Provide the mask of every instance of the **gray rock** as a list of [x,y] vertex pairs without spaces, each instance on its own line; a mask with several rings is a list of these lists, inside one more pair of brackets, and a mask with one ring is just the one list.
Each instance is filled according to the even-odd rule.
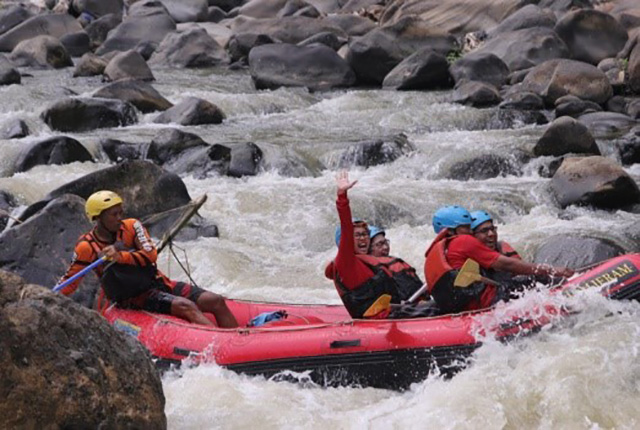
[[86,13],[90,14],[94,18],[99,18],[111,14],[118,15],[122,15],[124,8],[124,0],[72,0],[73,9],[79,14]]
[[114,82],[123,79],[135,79],[143,81],[150,81],[155,79],[151,71],[143,57],[137,52],[133,50],[129,50],[118,54],[111,59],[105,68],[104,75],[107,80]]
[[514,92],[516,93],[511,93],[505,96],[499,107],[502,109],[533,110],[539,110],[544,109],[544,102],[541,97],[530,92]]
[[231,149],[231,158],[227,175],[233,177],[254,176],[258,174],[258,173],[263,156],[262,150],[255,144],[251,142],[237,145]]
[[171,33],[166,36],[153,55],[150,60],[150,64],[156,64],[167,65],[190,68],[207,67],[229,63],[229,57],[226,52],[204,29],[199,28],[197,29],[191,29],[183,32]]
[[571,55],[565,44],[552,29],[541,27],[534,27],[501,34],[489,40],[476,51],[478,53],[491,53],[502,59],[512,72],[533,67],[543,63],[549,60],[561,58],[567,58]]
[[533,148],[534,155],[539,156],[558,156],[570,153],[600,155],[600,151],[593,137],[585,125],[568,116],[564,116],[554,120]]
[[464,80],[485,82],[499,88],[505,84],[509,73],[509,69],[505,63],[498,57],[492,53],[474,52],[461,58],[451,65],[450,71],[456,83]]
[[[15,274],[3,271],[0,275],[0,331],[4,334],[0,339],[0,364],[3,369],[3,377],[0,382],[0,390],[11,394],[11,402],[3,402],[0,408],[6,428],[143,428],[166,429],[165,402],[161,380],[148,351],[133,337],[117,332],[97,313],[76,304],[59,294],[54,294],[39,286],[28,284]],[[30,231],[36,238],[60,223],[61,218],[48,225],[41,223],[42,231]],[[59,407],[70,399],[75,399],[68,406]]]
[[626,113],[632,118],[638,120],[640,120],[640,98],[636,98],[629,101],[626,107]]
[[86,53],[90,51],[90,39],[88,35],[84,30],[80,32],[65,35],[60,38],[60,41],[67,51],[71,57],[80,57]]
[[129,15],[128,18],[114,29],[108,33],[107,38],[95,52],[98,56],[113,51],[126,51],[134,49],[136,46],[144,42],[152,42],[158,44],[162,41],[167,34],[176,30],[176,25],[174,21],[163,8],[150,10],[148,14],[144,14],[144,2],[137,2],[134,6],[141,4],[138,11],[139,15]]
[[216,6],[213,6],[208,8],[207,22],[211,22],[218,23],[223,20],[227,17],[227,14],[223,10]]
[[324,17],[322,21],[331,26],[340,28],[347,34],[352,37],[362,36],[377,27],[376,24],[369,19],[361,16],[350,14],[335,14]]
[[611,160],[600,156],[592,156],[581,158],[565,158],[562,164],[552,178],[551,187],[561,207],[572,205],[586,205],[602,209],[624,209],[640,202],[640,190],[632,178],[617,164]]
[[166,110],[174,106],[148,83],[131,79],[123,79],[110,84],[98,90],[92,97],[111,99],[118,99],[130,103],[144,113]]
[[108,14],[93,21],[85,27],[85,31],[89,36],[92,49],[97,49],[107,38],[109,32],[120,25],[122,22],[122,16],[119,14]]
[[142,159],[145,146],[147,145],[142,144],[126,142],[114,139],[101,139],[99,143],[102,149],[109,159],[114,162],[118,162]]
[[361,166],[368,167],[390,163],[403,156],[415,151],[415,147],[410,143],[406,135],[400,134],[390,139],[379,139],[372,141],[357,142],[349,146],[340,156],[335,167],[346,168],[353,166]]
[[21,84],[21,76],[17,69],[15,69],[13,65],[4,55],[0,55],[0,85],[4,85]]
[[218,7],[224,11],[228,12],[235,8],[242,6],[245,2],[245,0],[208,0],[208,5],[211,7]]
[[580,122],[586,125],[591,133],[596,139],[605,138],[612,138],[619,137],[629,132],[634,127],[640,123],[629,116],[623,114],[619,114],[611,112],[596,112],[582,115],[578,118]]
[[78,62],[74,71],[73,76],[76,77],[81,77],[102,75],[108,63],[107,60],[94,54],[90,53],[85,53]]
[[347,34],[339,27],[328,21],[301,16],[293,16],[281,18],[255,19],[251,19],[242,16],[235,19],[231,27],[234,35],[239,35],[244,33],[265,35],[269,37],[273,40],[277,40],[285,43],[296,44],[316,34],[327,31],[335,34],[339,37],[347,38]]
[[625,167],[633,164],[640,163],[640,127],[636,127],[630,131],[627,135],[624,136],[618,144],[620,152],[620,156],[621,162]]
[[208,17],[208,0],[160,0],[176,23],[206,21]]
[[596,10],[577,10],[567,13],[556,25],[554,29],[567,45],[573,59],[596,65],[605,58],[614,57],[624,47],[628,37],[626,29],[610,15]]
[[397,23],[375,29],[363,36],[352,40],[349,45],[349,53],[347,60],[361,83],[380,85],[388,73],[405,58],[421,49],[428,48],[445,55],[457,45],[454,37],[428,26],[423,22],[417,19],[408,17]]
[[189,133],[176,129],[168,129],[160,132],[154,137],[149,146],[147,153],[147,158],[160,165],[170,162],[181,156],[187,151],[191,151],[196,148],[200,149],[209,146],[203,139],[193,133]]
[[44,35],[53,37],[58,39],[66,34],[76,33],[82,31],[82,27],[72,16],[65,14],[52,14],[50,15],[41,15],[30,18],[0,36],[0,51],[12,51],[20,42],[40,36]]
[[505,156],[494,154],[482,154],[471,159],[455,163],[451,167],[445,177],[451,179],[462,181],[466,181],[471,179],[478,180],[482,180],[502,176],[522,176],[522,170],[523,158],[509,155]]
[[232,62],[242,61],[246,59],[252,49],[257,46],[277,43],[272,38],[266,35],[249,33],[242,33],[240,34],[233,35],[229,41],[227,48]]
[[[174,225],[188,207],[186,205],[181,207],[169,210],[165,212],[153,215],[142,220],[143,224],[147,229],[152,237],[160,238]],[[180,241],[194,240],[200,237],[218,237],[218,227],[214,224],[208,221],[202,217],[196,214],[178,233],[173,240]]]
[[282,86],[303,86],[313,90],[326,90],[334,88],[347,87],[355,85],[355,75],[347,63],[333,50],[325,45],[301,46],[286,44],[272,44],[259,46],[252,49],[248,57],[251,75],[257,89],[275,89]]
[[628,75],[628,83],[630,88],[636,93],[640,93],[640,43],[637,42],[640,40],[640,35],[636,35],[636,36],[632,41],[631,38],[626,46],[634,46],[630,51],[627,71]]
[[189,97],[180,103],[167,110],[155,118],[153,122],[166,124],[173,123],[184,125],[215,124],[220,124],[225,118],[224,113],[215,105],[207,101],[193,97]]
[[23,5],[17,5],[5,9],[0,12],[0,34],[4,34],[11,29],[25,21],[34,16],[34,13],[28,9]]
[[511,32],[528,28],[540,27],[553,28],[557,22],[555,16],[550,10],[545,9],[533,4],[529,4],[516,11],[505,19],[498,25],[487,33],[491,39],[499,34]]
[[0,138],[5,139],[11,139],[20,138],[28,136],[30,132],[28,126],[23,120],[19,119],[12,119],[2,125],[2,127],[0,130]]
[[590,237],[561,235],[551,237],[541,244],[536,251],[534,258],[535,263],[549,264],[555,266],[561,266],[570,267],[576,269],[592,265],[625,253],[625,249],[609,239]]
[[42,112],[41,117],[46,124],[53,130],[66,132],[95,130],[93,129],[127,126],[137,122],[137,115],[134,107],[130,104],[119,100],[88,98],[80,98],[78,99],[65,99],[55,103]]
[[599,104],[589,101],[584,100],[572,95],[566,95],[556,100],[555,105],[556,106],[555,111],[556,118],[563,116],[570,116],[576,118],[584,114],[594,112],[600,112],[602,109]]
[[65,48],[59,40],[50,36],[38,36],[31,39],[25,40],[18,44],[11,53],[10,60],[18,67],[52,68],[55,69],[69,67],[73,66],[73,62]]
[[610,58],[606,58],[598,63],[597,67],[604,72],[613,88],[614,88],[614,92],[618,93],[622,92],[626,84],[625,75],[625,68],[626,70],[625,62],[621,59]]
[[540,95],[548,105],[553,105],[558,98],[571,94],[584,100],[588,100],[600,104],[605,103],[613,94],[612,88],[607,78],[603,72],[594,66],[586,63],[562,59],[548,60],[532,69],[527,75],[522,84],[522,89]]
[[382,85],[386,88],[393,88],[399,90],[421,90],[451,88],[453,85],[453,79],[449,71],[449,65],[446,58],[441,54],[435,52],[428,47],[409,56],[391,70],[384,80]]
[[222,176],[228,173],[231,160],[231,148],[220,144],[203,147],[197,147],[191,151],[187,151],[180,157],[166,164],[166,168],[180,175],[188,174],[198,179],[204,179],[213,176]]
[[17,206],[17,202],[14,196],[10,193],[4,190],[0,190],[0,233],[4,230],[10,219],[9,217],[13,209]]
[[472,81],[464,81],[455,87],[453,94],[453,102],[463,104],[475,107],[486,107],[496,105],[501,102],[501,97],[497,89],[493,86],[484,82]]
[[72,138],[62,136],[50,138],[36,143],[24,150],[18,158],[15,164],[14,172],[21,172],[26,171],[38,165],[49,165],[53,164],[57,165],[66,164],[77,161],[94,161],[88,150],[78,141]]
[[238,13],[240,15],[255,18],[272,18],[277,16],[280,11],[284,8],[288,0],[250,0],[239,8]]
[[337,51],[347,42],[347,38],[341,38],[331,32],[321,32],[306,39],[298,43],[299,46],[306,46],[318,43],[322,44],[329,47],[335,51]]

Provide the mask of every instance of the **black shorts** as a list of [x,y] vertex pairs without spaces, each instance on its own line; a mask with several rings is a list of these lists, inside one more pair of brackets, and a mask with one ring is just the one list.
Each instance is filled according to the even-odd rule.
[[172,286],[168,286],[158,281],[158,285],[152,289],[138,296],[120,303],[120,307],[131,309],[142,309],[150,312],[171,315],[171,304],[176,297],[182,297],[196,303],[202,294],[206,291],[196,286],[182,282],[175,282]]

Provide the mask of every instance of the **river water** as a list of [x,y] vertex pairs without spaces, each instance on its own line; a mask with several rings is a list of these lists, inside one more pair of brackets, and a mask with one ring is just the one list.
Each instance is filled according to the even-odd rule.
[[[354,90],[312,94],[300,89],[256,92],[246,72],[154,70],[156,89],[175,104],[190,95],[216,103],[228,115],[224,124],[183,128],[210,143],[254,142],[264,149],[283,148],[312,167],[314,175],[291,177],[274,170],[243,178],[183,178],[192,197],[207,193],[209,198],[200,214],[219,225],[220,237],[178,243],[186,251],[194,279],[203,287],[230,297],[285,302],[340,303],[332,283],[323,277],[323,267],[335,254],[333,235],[336,224],[334,167],[340,152],[355,141],[405,133],[417,151],[392,163],[367,169],[351,168],[351,177],[359,181],[349,194],[354,214],[387,227],[393,253],[421,269],[425,247],[435,237],[429,221],[434,210],[444,204],[457,204],[493,212],[500,221],[500,235],[529,259],[543,241],[558,234],[583,234],[613,239],[629,250],[639,250],[624,232],[638,226],[638,215],[576,208],[558,209],[548,191],[549,180],[538,176],[539,159],[527,165],[524,175],[462,182],[444,178],[453,163],[486,153],[505,155],[532,148],[545,127],[522,125],[508,130],[485,130],[494,110],[478,110],[449,103],[450,92],[399,92],[376,90]],[[537,335],[506,345],[487,340],[473,357],[471,366],[449,381],[435,375],[402,393],[375,389],[310,387],[308,383],[292,384],[238,375],[212,364],[164,376],[167,418],[171,429],[284,428],[401,428],[572,429],[637,428],[640,422],[640,304],[607,301],[593,294],[578,297],[584,312]],[[60,185],[109,165],[97,142],[106,137],[144,144],[168,126],[151,123],[154,114],[142,115],[137,126],[67,135],[80,140],[100,162],[41,167],[13,175],[12,166],[21,148],[54,135],[38,117],[45,105],[72,92],[86,96],[101,86],[99,78],[73,79],[71,69],[59,71],[31,71],[20,86],[0,87],[0,123],[14,117],[26,120],[33,134],[25,139],[0,142],[0,188],[15,193],[23,206],[32,203]],[[160,257],[162,269],[176,279],[187,279],[167,255]],[[626,170],[640,183],[640,164]],[[611,153],[606,142],[598,142],[605,153]]]

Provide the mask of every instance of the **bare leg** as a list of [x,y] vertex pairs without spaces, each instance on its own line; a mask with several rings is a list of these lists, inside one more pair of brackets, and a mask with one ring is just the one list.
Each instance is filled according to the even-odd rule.
[[204,292],[198,299],[196,303],[200,311],[213,313],[219,326],[223,328],[233,328],[238,327],[237,321],[232,313],[227,306],[224,298],[220,295],[209,292]]
[[175,297],[171,303],[171,315],[182,318],[192,323],[207,325],[214,325],[211,321],[203,315],[203,314],[193,302],[187,299],[180,297]]

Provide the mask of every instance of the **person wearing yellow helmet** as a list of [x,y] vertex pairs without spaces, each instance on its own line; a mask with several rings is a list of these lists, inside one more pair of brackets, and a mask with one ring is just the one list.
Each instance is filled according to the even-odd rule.
[[[105,257],[112,262],[105,268],[101,265],[94,269],[101,281],[101,288],[97,304],[98,310],[103,311],[113,302],[122,307],[146,310],[152,312],[168,314],[183,318],[193,323],[211,325],[212,323],[202,312],[210,312],[214,315],[219,326],[227,328],[237,327],[237,321],[227,306],[223,297],[190,284],[171,280],[156,268],[157,250],[146,229],[138,219],[129,218],[124,220],[123,199],[113,191],[103,190],[93,194],[87,199],[85,210],[88,218],[96,224],[91,231],[81,236],[77,242],[71,265],[60,281],[60,284],[99,258]],[[70,295],[78,288],[81,278],[59,290],[66,295]]]

